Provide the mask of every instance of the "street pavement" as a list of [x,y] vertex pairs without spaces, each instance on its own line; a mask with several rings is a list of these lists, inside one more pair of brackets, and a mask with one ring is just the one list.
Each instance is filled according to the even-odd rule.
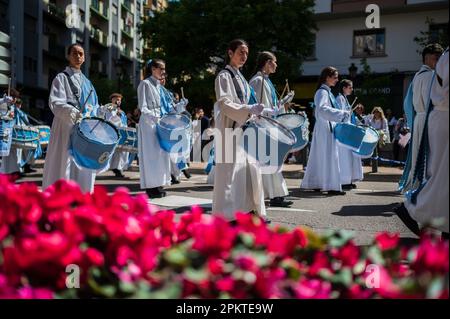
[[[272,225],[280,225],[291,229],[300,226],[306,226],[322,234],[330,230],[348,230],[354,232],[356,244],[366,245],[372,242],[377,233],[386,231],[393,233],[399,233],[404,244],[411,244],[417,242],[417,237],[408,230],[393,212],[395,205],[403,200],[402,196],[397,190],[397,184],[402,172],[399,168],[385,167],[379,167],[379,173],[371,173],[371,167],[365,167],[365,177],[364,181],[357,183],[358,188],[349,192],[344,196],[328,196],[324,194],[299,189],[303,172],[301,165],[285,165],[283,171],[290,193],[288,199],[294,202],[291,208],[276,208],[268,207],[268,216],[272,221]],[[183,176],[180,184],[167,187],[168,196],[166,198],[151,200],[152,203],[164,209],[173,209],[179,214],[184,213],[192,205],[201,205],[208,213],[211,209],[213,186],[206,184],[206,176],[203,170],[205,164],[199,163],[191,163],[192,178],[188,180]],[[116,178],[112,172],[107,172],[97,176],[96,184],[106,186],[111,193],[118,187],[127,187],[132,194],[143,193],[140,189],[138,168],[134,165],[129,171],[125,172],[126,178]],[[43,162],[39,160],[36,164],[37,172],[22,178],[17,182],[36,182],[40,187],[42,180],[42,172]]]

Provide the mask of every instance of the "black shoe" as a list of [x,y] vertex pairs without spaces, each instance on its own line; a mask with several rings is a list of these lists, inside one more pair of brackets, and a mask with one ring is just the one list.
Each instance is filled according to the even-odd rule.
[[31,167],[29,164],[25,164],[23,168],[25,174],[26,173],[34,173],[38,171],[32,168]]
[[328,193],[327,191],[328,195],[337,196],[341,196],[346,195],[346,192],[344,191],[328,191]]
[[176,179],[177,178],[173,175],[171,175],[171,184],[173,184],[171,185],[180,184],[180,181]]
[[166,196],[166,192],[164,191],[162,191],[158,188],[149,188],[151,189],[146,189],[146,192],[148,196],[150,199],[157,198],[162,198]]
[[262,218],[263,222],[267,225],[271,224],[272,222],[270,219],[266,218]]
[[346,185],[342,185],[342,189],[345,190],[349,190],[353,189],[353,188],[352,184],[344,184]]
[[396,214],[409,230],[416,235],[420,237],[420,229],[419,225],[410,215],[403,203],[402,204],[395,208],[394,207],[394,211]]
[[191,177],[191,175],[187,169],[186,169],[182,171],[184,175],[187,179],[190,179]]
[[357,187],[357,185],[353,183],[351,185],[352,189],[356,189]]
[[272,199],[270,199],[269,205],[272,207],[289,207],[294,203],[291,201],[284,201],[286,200],[282,197],[276,197]]
[[322,190],[320,189],[315,189],[312,191],[317,192],[322,192]]
[[118,169],[114,169],[112,170],[115,175],[115,177],[123,178],[126,176]]

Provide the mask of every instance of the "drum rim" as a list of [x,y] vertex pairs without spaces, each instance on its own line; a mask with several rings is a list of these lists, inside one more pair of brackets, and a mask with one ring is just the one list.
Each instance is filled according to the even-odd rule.
[[[293,143],[290,145],[292,146],[296,144],[297,140],[297,138],[293,132],[288,128],[274,119],[264,116],[259,116],[259,118],[261,118],[270,121],[268,122],[274,123],[279,126],[289,134],[286,135],[290,135],[293,139]],[[251,120],[253,119],[249,119],[246,124],[246,125],[253,122],[253,123],[256,122]],[[286,144],[288,144],[287,142]]]
[[[192,121],[186,115],[180,114],[167,114],[162,117],[161,117],[157,123],[157,127],[167,130],[174,130],[178,129],[187,130],[192,125]],[[167,118],[168,117],[178,117],[185,118],[189,120],[189,123],[185,123],[186,125],[182,127],[170,128],[169,128],[166,126],[162,125],[161,121],[165,118]]]
[[283,117],[290,116],[299,116],[303,118],[304,119],[303,123],[298,127],[302,127],[305,123],[307,123],[308,118],[305,115],[297,113],[282,113],[284,114],[280,114],[276,116],[276,119]]
[[95,119],[93,120],[98,120],[107,124],[113,128],[117,135],[117,141],[114,143],[102,143],[95,140],[91,139],[84,135],[85,134],[81,131],[80,126],[81,122],[76,124],[76,128],[79,133],[80,133],[79,136],[85,140],[89,142],[91,142],[98,145],[106,145],[108,146],[117,145],[120,138],[120,136],[117,128],[111,123],[101,118],[97,117],[87,117],[85,118],[84,118],[80,121],[86,120],[90,120]]

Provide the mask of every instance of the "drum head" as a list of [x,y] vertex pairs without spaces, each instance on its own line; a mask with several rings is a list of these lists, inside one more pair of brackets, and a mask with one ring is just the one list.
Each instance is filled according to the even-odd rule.
[[287,144],[295,144],[296,140],[295,136],[288,128],[274,120],[268,117],[260,116],[254,120],[254,125],[259,129],[264,129],[267,135],[274,139],[278,140],[279,142]]
[[84,118],[79,125],[79,129],[82,134],[90,140],[96,141],[105,144],[113,144],[117,143],[119,137],[117,129],[111,124],[101,119],[97,118]]
[[300,127],[304,124],[306,120],[304,116],[299,114],[280,114],[276,119],[277,121],[289,129],[292,129]]
[[167,129],[185,128],[185,129],[189,128],[190,124],[190,119],[185,116],[186,115],[176,114],[171,114],[165,116],[161,118],[159,124],[162,128]]
[[363,142],[368,143],[377,143],[379,139],[379,135],[377,131],[370,127],[366,129],[366,133],[363,139]]

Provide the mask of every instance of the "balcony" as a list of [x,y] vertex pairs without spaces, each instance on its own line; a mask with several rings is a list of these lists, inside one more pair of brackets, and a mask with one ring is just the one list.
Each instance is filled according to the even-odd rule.
[[107,41],[108,39],[107,35],[101,30],[100,29],[92,28],[90,32],[90,37],[95,40],[101,45],[105,47],[109,46],[108,45]]
[[134,56],[133,52],[124,44],[122,44],[121,49],[121,55],[128,59],[128,60],[132,61]]
[[45,7],[45,2],[44,5],[44,10],[49,16],[53,17],[57,21],[65,23],[66,16],[64,10],[57,7],[57,5],[53,3],[47,2]]
[[131,13],[134,13],[134,5],[132,1],[130,0],[123,0],[122,5],[123,9],[124,8]]
[[107,75],[107,64],[102,61],[98,60],[93,60],[91,63],[89,71],[90,75],[95,74],[106,77]]
[[108,7],[102,2],[97,0],[93,0],[90,7],[91,11],[92,11],[95,13],[101,18],[107,21],[109,20],[109,14]]
[[131,39],[133,39],[133,28],[129,25],[124,24],[123,20],[122,22],[122,28],[121,28],[124,35]]

